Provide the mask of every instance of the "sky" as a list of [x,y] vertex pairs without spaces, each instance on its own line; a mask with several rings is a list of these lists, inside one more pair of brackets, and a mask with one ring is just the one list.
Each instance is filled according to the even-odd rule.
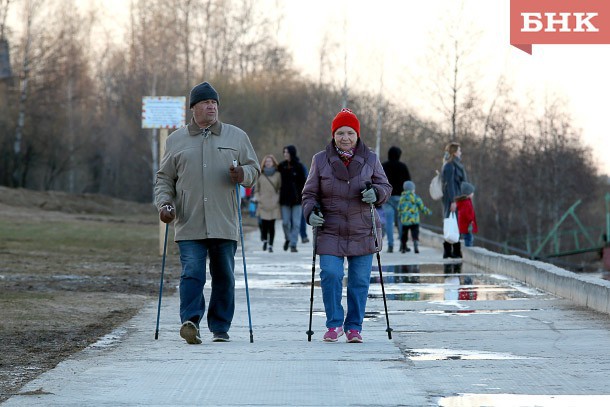
[[[325,35],[331,35],[336,40],[339,59],[333,62],[341,73],[336,78],[340,85],[345,78],[343,56],[347,55],[347,79],[348,87],[376,93],[380,91],[390,100],[404,103],[424,116],[434,117],[435,111],[418,82],[427,73],[424,59],[434,47],[432,40],[443,29],[448,19],[459,19],[472,30],[479,32],[477,48],[473,53],[479,74],[477,85],[484,89],[493,89],[499,76],[504,74],[514,90],[515,96],[525,98],[533,96],[542,102],[545,97],[560,97],[564,99],[573,118],[575,127],[582,129],[583,142],[592,148],[597,165],[603,173],[610,174],[610,159],[605,158],[610,150],[610,138],[607,119],[610,114],[610,105],[607,101],[610,91],[610,45],[534,45],[532,56],[509,44],[509,0],[353,0],[256,0],[255,4],[265,9],[267,15],[282,15],[284,20],[277,40],[292,51],[296,68],[317,79],[319,75],[319,49]],[[98,7],[101,16],[107,16],[108,26],[120,31],[119,25],[128,19],[129,0],[89,0],[90,4]]]
[[[610,105],[607,101],[610,94],[610,45],[534,45],[532,56],[510,45],[509,16],[510,0],[432,0],[425,2],[418,0],[336,1],[310,0],[306,2],[283,2],[286,25],[285,41],[295,52],[296,66],[314,68],[314,76],[318,76],[317,55],[324,33],[329,30],[345,41],[348,57],[348,86],[365,86],[376,93],[381,88],[385,95],[401,100],[412,99],[411,105],[424,112],[429,112],[430,103],[421,94],[416,83],[419,75],[425,75],[424,56],[430,53],[431,40],[442,28],[447,18],[459,12],[459,3],[463,4],[463,20],[469,22],[472,29],[480,33],[478,47],[474,52],[478,68],[482,74],[479,81],[482,86],[492,89],[500,75],[505,75],[514,87],[515,95],[525,98],[533,96],[542,101],[546,97],[558,96],[566,101],[576,128],[582,129],[583,142],[593,149],[595,162],[603,173],[610,174],[610,131],[607,118],[610,114]],[[379,85],[383,76],[383,88]]]

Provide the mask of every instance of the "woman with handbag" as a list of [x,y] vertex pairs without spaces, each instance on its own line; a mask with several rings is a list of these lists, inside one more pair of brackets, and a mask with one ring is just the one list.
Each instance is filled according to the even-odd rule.
[[[444,158],[444,163],[442,169],[443,193],[443,197],[442,201],[444,210],[444,219],[449,218],[452,213],[457,215],[457,207],[455,198],[461,195],[461,186],[462,182],[468,181],[467,175],[461,160],[462,153],[460,144],[456,142],[451,142],[445,147]],[[460,240],[456,242],[443,242],[444,253],[442,258],[462,258]]]
[[257,182],[253,200],[257,203],[256,214],[260,218],[263,244],[263,251],[273,252],[273,245],[275,233],[275,224],[276,220],[281,218],[280,205],[279,196],[280,198],[280,191],[281,177],[279,172],[277,171],[278,163],[273,155],[269,154],[261,160],[261,168],[262,170]]

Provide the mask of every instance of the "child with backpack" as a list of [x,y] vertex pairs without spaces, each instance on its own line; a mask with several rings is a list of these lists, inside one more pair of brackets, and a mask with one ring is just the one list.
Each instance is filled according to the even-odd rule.
[[403,185],[403,191],[400,197],[398,205],[398,211],[402,226],[402,231],[400,252],[402,253],[409,252],[411,248],[407,247],[409,229],[411,233],[415,253],[419,253],[419,249],[418,245],[419,241],[419,234],[420,212],[429,215],[433,212],[424,205],[422,200],[415,192],[415,184],[411,181],[406,181]]

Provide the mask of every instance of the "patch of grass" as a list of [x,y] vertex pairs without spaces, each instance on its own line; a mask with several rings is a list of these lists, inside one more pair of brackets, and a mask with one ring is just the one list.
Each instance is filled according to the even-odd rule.
[[2,218],[0,222],[0,241],[4,242],[2,247],[11,251],[27,252],[32,251],[54,252],[59,251],[66,253],[81,254],[86,251],[102,252],[106,251],[114,253],[136,251],[140,252],[143,248],[154,250],[158,241],[158,226],[153,223],[123,223],[99,221],[76,221],[72,220],[50,221],[43,222],[24,219],[8,222]]

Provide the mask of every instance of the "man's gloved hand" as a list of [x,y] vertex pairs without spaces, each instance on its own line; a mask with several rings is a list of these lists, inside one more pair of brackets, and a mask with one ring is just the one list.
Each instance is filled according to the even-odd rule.
[[229,169],[232,183],[242,183],[244,180],[244,171],[242,167],[240,166],[235,166],[231,165]]
[[374,188],[370,188],[363,191],[362,192],[362,201],[368,204],[372,204],[376,202],[377,200],[377,196],[376,192]]
[[172,205],[168,204],[166,204],[161,207],[161,209],[159,213],[160,220],[164,223],[171,223],[175,218],[175,210]]
[[313,227],[322,227],[325,221],[323,217],[322,213],[317,214],[313,212],[312,212],[309,217],[309,224]]

